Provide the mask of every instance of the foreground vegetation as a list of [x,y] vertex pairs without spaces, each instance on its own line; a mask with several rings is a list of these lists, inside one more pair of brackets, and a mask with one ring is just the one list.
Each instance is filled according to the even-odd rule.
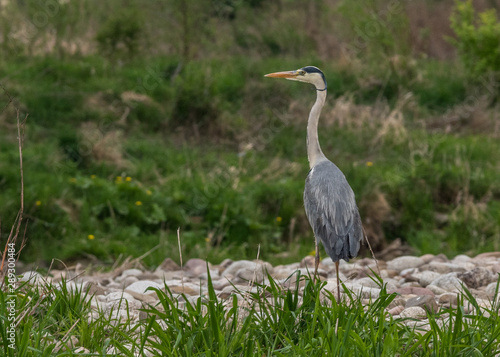
[[[25,314],[16,328],[15,350],[9,349],[6,337],[6,319],[0,318],[0,345],[5,356],[63,356],[78,355],[78,347],[85,355],[100,356],[109,355],[111,350],[123,356],[144,356],[151,352],[158,356],[203,356],[207,355],[228,356],[324,356],[496,356],[500,351],[500,306],[496,295],[491,309],[480,307],[466,288],[458,300],[459,308],[444,309],[437,313],[428,312],[428,324],[392,317],[386,310],[396,296],[382,289],[381,295],[367,306],[357,297],[348,292],[348,300],[338,303],[332,293],[322,289],[324,283],[314,283],[306,277],[304,291],[298,287],[302,276],[291,290],[283,290],[272,278],[268,286],[260,286],[255,293],[242,292],[225,301],[217,297],[210,282],[207,296],[193,301],[186,299],[183,306],[168,290],[155,290],[160,300],[159,304],[144,309],[145,314],[142,320],[134,321],[129,317],[118,321],[111,312],[100,311],[97,317],[89,319],[90,309],[89,295],[86,291],[70,289],[65,281],[58,285],[21,286],[16,295],[16,307]],[[2,291],[0,295],[0,316],[7,316],[6,294]],[[469,314],[465,312],[463,304],[474,306]]]

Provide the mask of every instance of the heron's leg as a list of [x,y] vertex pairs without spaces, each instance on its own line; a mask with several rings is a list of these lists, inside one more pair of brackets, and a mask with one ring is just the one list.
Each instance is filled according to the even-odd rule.
[[340,302],[340,289],[339,272],[339,263],[337,260],[335,263],[336,268],[337,286],[337,302]]
[[315,236],[315,262],[314,279],[314,283],[316,280],[318,271],[319,261],[320,261],[319,248],[318,241]]

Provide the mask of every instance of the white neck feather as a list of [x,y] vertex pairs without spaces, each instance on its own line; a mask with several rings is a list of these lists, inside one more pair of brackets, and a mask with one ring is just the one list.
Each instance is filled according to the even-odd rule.
[[307,149],[308,157],[310,168],[313,168],[315,165],[324,160],[327,160],[321,149],[318,138],[318,123],[321,112],[326,100],[327,91],[325,90],[323,91],[317,91],[317,98],[310,112],[308,121],[307,130]]

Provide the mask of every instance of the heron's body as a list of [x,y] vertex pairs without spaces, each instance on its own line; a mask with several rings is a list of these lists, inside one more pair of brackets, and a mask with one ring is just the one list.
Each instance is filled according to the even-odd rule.
[[315,86],[317,93],[316,101],[310,111],[307,128],[307,150],[309,162],[311,169],[306,180],[304,194],[304,205],[307,217],[314,232],[316,243],[315,277],[319,263],[319,253],[318,244],[320,240],[327,253],[336,264],[338,297],[340,298],[338,263],[341,258],[347,261],[357,255],[364,235],[360,217],[353,192],[344,175],[337,166],[327,159],[321,149],[318,138],[318,123],[321,111],[326,101],[327,87],[325,76],[317,67],[307,66],[295,71],[270,73],[266,77],[282,78],[309,83]]
[[306,179],[304,194],[304,203],[305,211],[317,241],[321,241],[327,254],[337,263],[341,258],[347,261],[357,255],[363,235],[361,220],[355,200],[354,194],[344,175],[337,166],[327,159],[315,165],[310,171]]

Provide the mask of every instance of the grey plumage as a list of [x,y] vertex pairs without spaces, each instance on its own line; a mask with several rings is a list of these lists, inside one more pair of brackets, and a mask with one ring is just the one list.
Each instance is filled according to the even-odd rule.
[[304,194],[304,203],[305,211],[315,235],[316,239],[321,241],[328,255],[336,262],[343,258],[346,262],[357,255],[363,236],[362,224],[353,192],[344,175],[336,165],[326,159],[313,166],[306,179]]
[[309,163],[311,169],[306,180],[304,195],[304,203],[306,214],[316,237],[315,258],[315,278],[317,274],[320,258],[318,244],[320,240],[327,253],[335,263],[337,275],[337,296],[340,300],[339,269],[339,260],[343,259],[347,261],[357,255],[364,234],[360,217],[352,189],[340,169],[326,158],[321,149],[318,137],[318,124],[321,111],[325,103],[327,94],[327,81],[322,71],[316,67],[307,66],[294,71],[277,72],[268,74],[265,77],[281,78],[313,84],[316,89],[317,97],[309,115],[307,127],[307,150]]

